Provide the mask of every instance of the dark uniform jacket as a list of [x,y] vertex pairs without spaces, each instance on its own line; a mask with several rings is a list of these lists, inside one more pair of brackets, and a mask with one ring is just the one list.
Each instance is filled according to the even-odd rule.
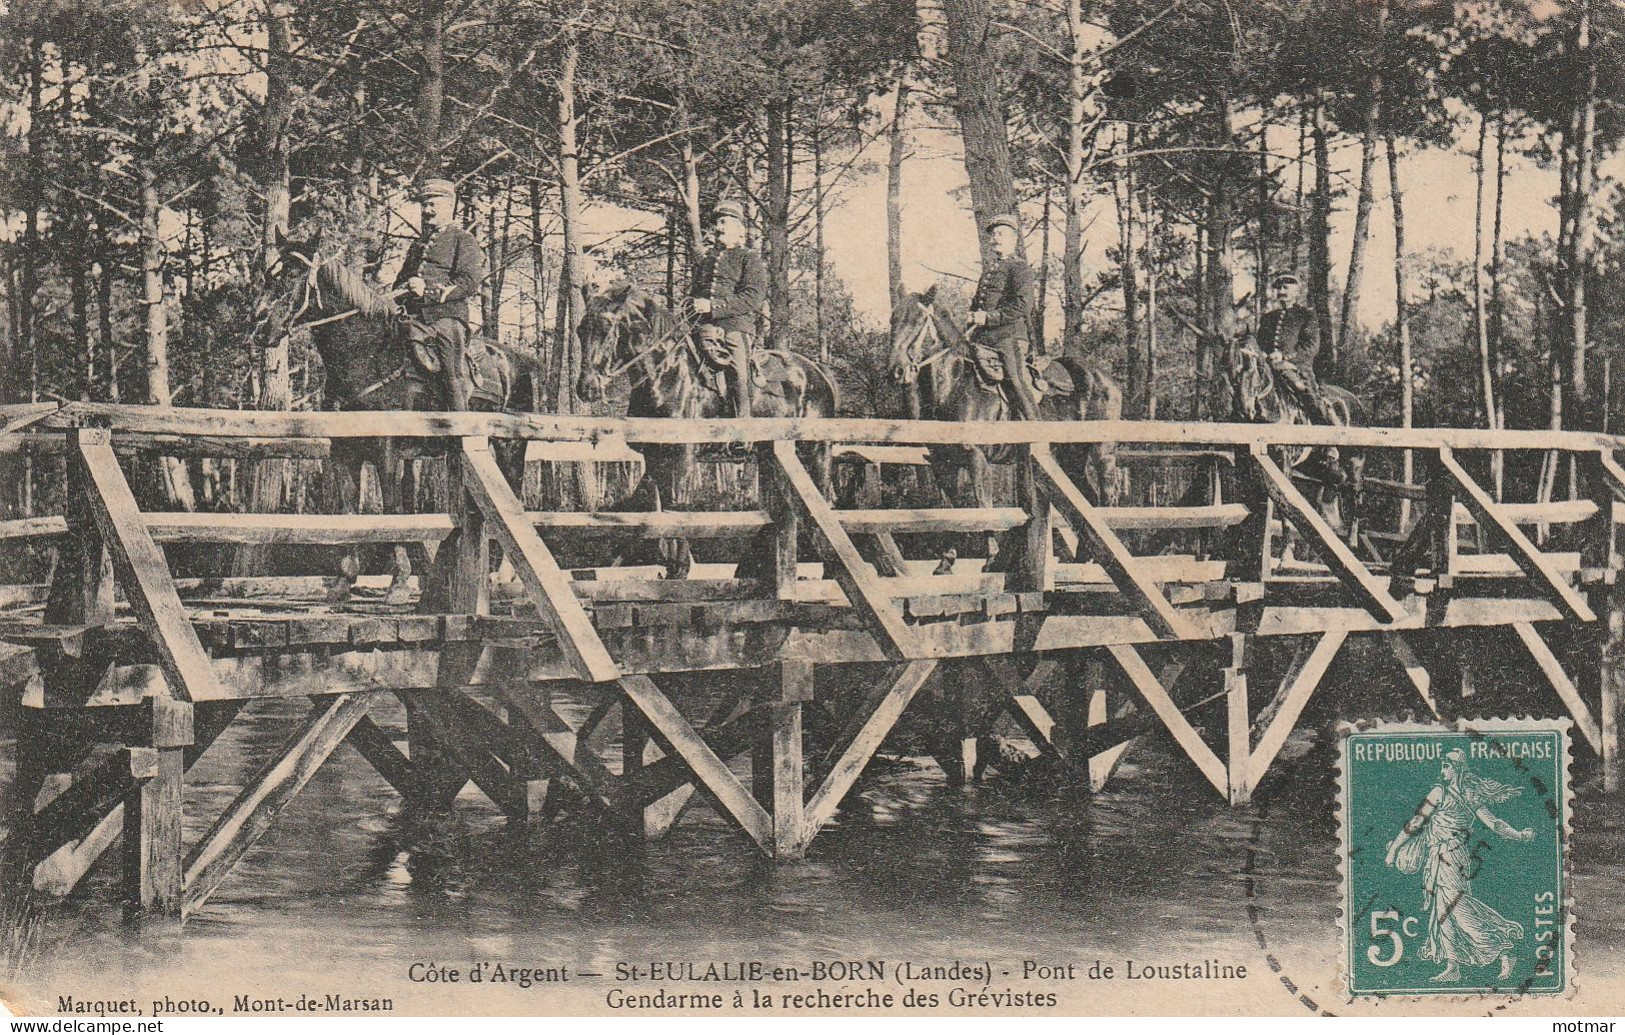
[[1277,350],[1302,370],[1312,370],[1319,352],[1319,333],[1317,317],[1311,309],[1301,305],[1292,305],[1285,309],[1272,310],[1264,314],[1259,326],[1258,345],[1265,354]]
[[987,312],[986,323],[972,332],[972,341],[983,344],[993,344],[1011,340],[1027,340],[1029,336],[1028,318],[1035,305],[1035,290],[1032,272],[1027,263],[1018,256],[1013,255],[1005,259],[992,261],[983,271],[970,306],[972,311]]
[[[420,318],[431,323],[444,319],[452,319],[468,327],[470,323],[470,302],[478,293],[486,274],[485,260],[473,234],[459,227],[449,226],[438,230],[425,246],[421,241],[412,245],[396,282],[398,288],[414,275],[422,277],[426,285],[425,295],[416,313]],[[440,292],[449,283],[451,290],[444,300],[440,300]]]
[[767,295],[768,279],[764,262],[757,253],[742,246],[725,249],[714,249],[705,255],[697,268],[691,292],[691,297],[711,299],[712,312],[702,317],[702,322],[716,325],[726,332],[755,334],[757,317]]

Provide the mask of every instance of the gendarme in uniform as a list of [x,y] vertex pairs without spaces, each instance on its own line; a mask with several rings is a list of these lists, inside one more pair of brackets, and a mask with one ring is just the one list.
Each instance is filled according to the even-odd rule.
[[988,220],[985,229],[991,240],[995,256],[983,270],[971,303],[971,343],[995,349],[1003,361],[1009,401],[1017,419],[1038,420],[1038,408],[1027,379],[1027,359],[1029,347],[1029,316],[1036,304],[1033,271],[1015,250],[1021,229],[1018,221],[1010,215],[999,215]]
[[422,186],[418,195],[425,209],[425,223],[435,227],[426,242],[421,240],[411,246],[395,286],[410,286],[413,277],[422,279],[422,294],[408,297],[408,311],[432,328],[441,345],[442,369],[447,378],[450,410],[467,410],[467,389],[463,356],[471,329],[471,302],[476,298],[487,272],[481,248],[472,234],[451,222],[451,212],[456,200],[456,186],[446,179],[429,179]]
[[1298,278],[1290,274],[1281,274],[1271,281],[1280,307],[1266,312],[1260,321],[1257,339],[1260,350],[1270,359],[1279,380],[1284,381],[1315,423],[1334,423],[1325,411],[1313,373],[1320,349],[1318,320],[1314,312],[1296,299],[1301,286]]
[[764,262],[758,254],[743,244],[744,211],[736,202],[725,201],[718,204],[713,215],[718,242],[698,263],[690,293],[691,304],[698,316],[697,332],[702,339],[720,339],[728,345],[732,358],[735,414],[747,417],[752,415],[750,392],[750,349],[754,342],[757,316],[767,295],[768,279]]

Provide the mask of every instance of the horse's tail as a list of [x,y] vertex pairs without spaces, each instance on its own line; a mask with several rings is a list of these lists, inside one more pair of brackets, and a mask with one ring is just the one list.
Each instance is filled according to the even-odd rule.
[[1368,423],[1366,404],[1360,397],[1339,385],[1329,384],[1321,384],[1322,396],[1334,407],[1339,408],[1345,413],[1345,426],[1362,426]]
[[832,417],[837,415],[840,402],[840,394],[838,386],[832,375],[817,361],[798,353],[782,349],[762,349],[754,351],[756,355],[774,355],[792,365],[796,365],[815,373],[826,390],[828,411],[823,416]]

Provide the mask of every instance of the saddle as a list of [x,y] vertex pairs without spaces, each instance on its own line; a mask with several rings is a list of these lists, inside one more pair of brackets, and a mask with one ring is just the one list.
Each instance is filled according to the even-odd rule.
[[[1070,375],[1062,364],[1054,363],[1049,357],[1029,355],[1024,372],[1036,401],[1050,394],[1068,396],[1075,390]],[[973,346],[972,366],[979,382],[989,390],[1001,390],[1008,373],[1004,359],[998,351],[989,346],[977,344]]]
[[[463,369],[456,373],[467,387],[466,396],[471,403],[481,403],[498,408],[505,404],[511,388],[511,367],[507,357],[486,338],[470,336],[463,343]],[[402,321],[400,337],[410,360],[411,374],[426,382],[446,388],[443,354],[444,341],[431,324],[411,317]]]

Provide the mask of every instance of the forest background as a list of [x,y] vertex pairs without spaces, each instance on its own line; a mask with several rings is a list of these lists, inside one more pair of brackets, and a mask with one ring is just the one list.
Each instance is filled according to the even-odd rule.
[[[549,370],[533,402],[538,411],[574,412],[581,293],[627,277],[675,301],[685,293],[710,208],[722,197],[744,200],[772,282],[760,329],[771,343],[825,359],[841,379],[846,413],[900,415],[905,403],[885,373],[890,309],[937,279],[962,306],[977,265],[975,227],[993,213],[1021,212],[1027,258],[1040,268],[1045,350],[1097,357],[1124,383],[1127,417],[1219,419],[1210,385],[1224,342],[1257,322],[1265,302],[1254,288],[1283,269],[1302,274],[1333,377],[1369,403],[1371,424],[1618,429],[1623,405],[1613,361],[1625,330],[1625,206],[1614,178],[1625,125],[1625,9],[1607,0],[302,0],[8,0],[0,19],[0,401],[87,400],[262,409],[320,408],[321,364],[302,337],[256,341],[254,319],[280,236],[310,237],[385,281],[419,231],[411,184],[435,174],[461,183],[459,217],[484,243],[491,269],[478,309],[486,333],[535,354]],[[259,480],[222,505],[275,509],[289,487]],[[33,477],[6,478],[0,511],[33,511]],[[1431,247],[1408,245],[1406,227],[1427,226]],[[190,505],[191,486],[169,481],[174,503]]]

